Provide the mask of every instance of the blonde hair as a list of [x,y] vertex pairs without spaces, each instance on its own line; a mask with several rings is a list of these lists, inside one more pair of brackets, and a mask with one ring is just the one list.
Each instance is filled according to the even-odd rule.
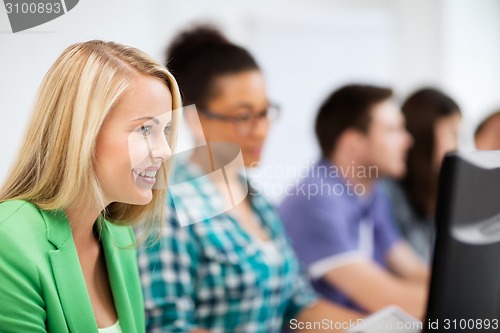
[[[82,201],[82,193],[87,194],[90,202],[104,204],[104,196],[95,172],[95,150],[96,138],[107,115],[130,83],[140,75],[144,75],[160,79],[166,84],[172,95],[172,110],[181,109],[181,99],[177,83],[168,70],[140,50],[115,43],[94,40],[73,45],[67,48],[51,67],[44,78],[37,95],[31,120],[19,154],[0,192],[0,202],[8,200],[27,200],[46,210],[59,210],[71,208]],[[171,165],[171,159],[163,164],[158,174],[165,180],[164,188],[153,189],[153,198],[149,204],[142,206],[115,202],[108,205],[101,215],[99,221],[103,217],[117,224],[137,224],[139,220],[145,220],[146,230],[163,220],[165,212],[166,186],[167,175]],[[179,119],[177,112],[172,112],[172,130],[167,139],[173,152],[177,135]]]

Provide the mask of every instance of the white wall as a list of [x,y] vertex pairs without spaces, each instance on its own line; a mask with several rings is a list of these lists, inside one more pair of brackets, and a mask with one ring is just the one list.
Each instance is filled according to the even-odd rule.
[[443,29],[441,80],[442,84],[458,101],[460,106],[466,111],[465,118],[464,135],[462,136],[464,149],[473,149],[472,140],[474,125],[481,121],[487,114],[495,110],[500,110],[500,1],[490,0],[469,1],[465,0],[447,0],[442,3],[444,13],[442,25]]
[[[265,72],[271,97],[284,107],[283,117],[273,130],[267,143],[262,169],[275,171],[284,168],[307,166],[317,158],[318,153],[312,127],[317,107],[330,91],[341,84],[356,81],[393,86],[400,98],[422,85],[430,84],[439,86],[456,98],[463,109],[467,121],[464,127],[463,148],[471,149],[470,134],[476,123],[496,107],[500,107],[500,0],[278,0],[271,1],[215,0],[150,0],[146,1],[118,0],[84,0],[65,16],[23,33],[11,34],[4,7],[0,5],[0,110],[2,117],[0,124],[0,181],[4,178],[18,148],[38,85],[50,65],[66,46],[72,43],[93,38],[113,40],[138,47],[163,62],[163,49],[176,32],[190,23],[202,20],[218,23],[233,40],[249,48],[255,55]],[[293,180],[294,173],[286,175],[263,177],[262,181],[275,185],[276,193],[268,193],[273,200],[279,200],[281,186]]]

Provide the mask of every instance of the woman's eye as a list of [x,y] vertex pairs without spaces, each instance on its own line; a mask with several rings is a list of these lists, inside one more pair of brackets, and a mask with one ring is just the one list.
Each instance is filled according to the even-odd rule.
[[268,111],[266,110],[264,111],[263,111],[257,114],[257,117],[260,119],[267,118],[268,116]]
[[151,126],[142,126],[137,129],[137,131],[138,131],[144,135],[145,136],[149,136],[151,133]]
[[169,136],[169,135],[171,131],[171,126],[166,126],[164,129],[164,134],[165,136]]
[[252,116],[248,115],[243,115],[245,116],[240,116],[235,118],[236,122],[243,123],[247,122],[251,120]]

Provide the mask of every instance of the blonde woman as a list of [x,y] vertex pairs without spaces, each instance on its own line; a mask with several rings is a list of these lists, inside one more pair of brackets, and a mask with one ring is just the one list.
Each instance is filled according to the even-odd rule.
[[166,177],[169,166],[165,161],[171,156],[177,129],[178,117],[174,111],[182,105],[176,81],[165,68],[137,49],[109,42],[90,41],[71,46],[63,52],[45,76],[36,99],[33,115],[18,157],[0,192],[0,332],[144,332],[143,303],[134,247],[134,236],[129,226],[142,219],[155,222],[163,219]]

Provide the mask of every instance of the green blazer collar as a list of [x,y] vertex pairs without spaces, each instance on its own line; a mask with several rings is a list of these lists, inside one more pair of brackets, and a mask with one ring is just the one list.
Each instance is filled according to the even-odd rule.
[[[69,222],[64,212],[49,212],[40,210],[46,223],[47,231],[47,239],[54,245],[55,249],[49,252],[49,259],[67,324],[70,332],[74,333],[80,332],[85,333],[98,331],[98,329],[74,242]],[[116,309],[123,332],[132,332],[136,330],[133,308],[128,295],[119,254],[120,247],[128,247],[132,244],[117,244],[113,236],[115,227],[105,221],[101,234],[101,241],[106,261],[107,270]]]
[[50,211],[40,210],[40,212],[44,218],[46,225],[47,235],[47,239],[54,245],[56,249],[61,249],[69,240],[74,245],[70,225],[66,215],[63,211]]
[[133,306],[129,297],[126,284],[125,284],[123,267],[120,260],[119,251],[128,251],[125,249],[133,244],[125,244],[119,243],[117,237],[113,237],[114,233],[114,228],[120,228],[110,224],[109,222],[106,222],[102,229],[101,240],[106,260],[107,271],[110,282],[116,310],[118,315],[121,328],[123,332],[133,332],[137,329],[135,323],[136,313],[134,315]]
[[40,210],[45,219],[47,230],[47,239],[55,246],[54,250],[49,251],[49,258],[59,297],[62,306],[69,331],[73,333],[83,332],[97,332],[97,325],[88,293],[85,281],[74,242],[69,222],[63,212],[48,212]]

